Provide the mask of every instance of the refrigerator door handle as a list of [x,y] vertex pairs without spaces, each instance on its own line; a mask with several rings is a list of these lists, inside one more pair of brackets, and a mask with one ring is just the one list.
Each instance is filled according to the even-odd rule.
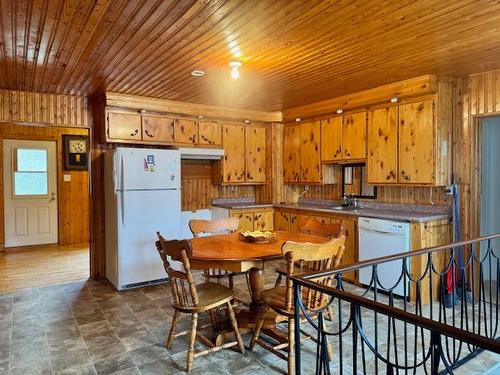
[[125,215],[126,214],[125,207],[125,200],[126,202],[125,195],[126,190],[122,190],[120,195],[121,197],[121,215],[122,227],[125,228],[126,228]]

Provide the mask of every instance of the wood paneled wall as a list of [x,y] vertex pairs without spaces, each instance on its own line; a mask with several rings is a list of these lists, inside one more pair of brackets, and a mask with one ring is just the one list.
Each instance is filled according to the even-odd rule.
[[91,127],[91,122],[90,109],[88,105],[88,101],[86,97],[82,97],[65,95],[56,95],[23,91],[5,90],[0,90],[0,122],[48,125],[52,126]]
[[[40,127],[11,124],[0,124],[0,229],[0,249],[3,249],[4,240],[3,183],[3,139],[51,140],[57,142],[57,164],[58,186],[58,209],[59,213],[58,218],[59,244],[65,245],[85,243],[89,241],[89,180],[87,171],[67,171],[63,170],[63,149],[62,134],[88,135],[89,130],[84,128],[52,127]],[[71,174],[71,181],[66,183],[63,179],[64,174]]]
[[245,185],[240,186],[234,185],[216,185],[212,184],[212,167],[213,161],[203,160],[183,160],[181,164],[181,182],[182,196],[181,209],[184,211],[195,211],[199,209],[203,209],[210,208],[212,199],[217,198],[255,197],[255,193],[256,187]]

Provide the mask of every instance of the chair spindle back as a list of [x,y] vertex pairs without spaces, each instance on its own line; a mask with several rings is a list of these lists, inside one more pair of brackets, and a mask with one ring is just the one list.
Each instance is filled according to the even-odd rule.
[[[174,306],[182,307],[188,307],[197,306],[199,302],[197,293],[190,267],[189,257],[192,253],[191,243],[187,240],[167,240],[160,235],[157,231],[158,239],[156,243],[157,249],[163,262],[165,269],[169,276],[170,285],[172,294],[172,302]],[[173,269],[168,261],[168,257],[176,261],[180,261],[184,268],[184,272]]]

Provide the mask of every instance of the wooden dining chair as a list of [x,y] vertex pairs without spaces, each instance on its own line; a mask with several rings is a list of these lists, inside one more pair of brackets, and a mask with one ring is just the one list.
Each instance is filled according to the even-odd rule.
[[[174,338],[183,335],[189,335],[189,345],[186,363],[187,371],[192,369],[194,358],[237,345],[243,354],[244,348],[232,305],[233,291],[229,288],[221,284],[209,282],[196,285],[194,283],[189,260],[192,253],[191,243],[187,240],[176,240],[166,241],[158,231],[157,234],[159,239],[156,244],[159,253],[169,277],[169,282],[172,295],[172,305],[174,309],[174,314],[166,345],[170,349]],[[229,318],[236,340],[217,346],[213,343],[197,329],[198,323],[198,315],[203,312],[207,312],[225,305],[227,309]],[[181,313],[191,314],[191,329],[176,334],[175,330]],[[183,262],[184,272],[178,271],[172,268],[168,260],[167,255],[173,260]],[[196,336],[208,349],[195,353],[194,347]]]
[[[323,244],[301,243],[290,241],[285,242],[282,247],[282,253],[287,265],[286,284],[262,291],[261,297],[266,306],[253,334],[250,344],[250,350],[254,348],[257,343],[288,362],[288,374],[295,374],[295,358],[294,347],[295,339],[294,326],[294,309],[292,276],[296,269],[295,263],[301,261],[303,270],[312,271],[322,271],[338,265],[343,254],[345,243],[345,237],[342,233],[338,238],[334,238]],[[288,337],[284,336],[282,342],[274,346],[259,338],[264,321],[265,314],[268,309],[271,309],[288,320]],[[316,310],[326,307],[330,300],[329,296],[308,288],[302,288],[302,300],[307,309]],[[332,285],[332,277],[326,276],[314,280],[318,283],[328,286]],[[317,340],[313,337],[304,333],[307,339]],[[288,356],[282,351],[288,350]]]
[[[345,231],[340,223],[322,223],[315,219],[304,219],[299,222],[299,230],[304,233],[321,236],[332,238],[336,238],[340,236]],[[287,272],[286,264],[282,264],[275,269],[278,275],[275,284],[276,287],[281,285],[282,280],[283,276],[285,276]],[[295,273],[297,274],[302,272],[301,263],[298,261],[296,265],[298,268]]]
[[[230,217],[228,218],[211,220],[193,219],[189,221],[189,227],[194,237],[197,237],[201,234],[208,234],[212,235],[235,232],[238,228],[239,224],[239,218],[235,217]],[[247,286],[249,288],[248,272],[231,272],[216,268],[211,268],[203,271],[203,275],[207,281],[214,279],[220,283],[223,279],[227,278],[229,287],[232,289],[234,288],[234,277],[240,275],[245,275]]]

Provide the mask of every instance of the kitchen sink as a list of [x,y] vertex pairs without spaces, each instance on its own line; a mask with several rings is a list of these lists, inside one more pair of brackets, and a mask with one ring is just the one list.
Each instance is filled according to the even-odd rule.
[[358,209],[358,207],[350,206],[346,206],[338,205],[340,206],[335,206],[331,207],[331,209],[341,211],[353,211]]

